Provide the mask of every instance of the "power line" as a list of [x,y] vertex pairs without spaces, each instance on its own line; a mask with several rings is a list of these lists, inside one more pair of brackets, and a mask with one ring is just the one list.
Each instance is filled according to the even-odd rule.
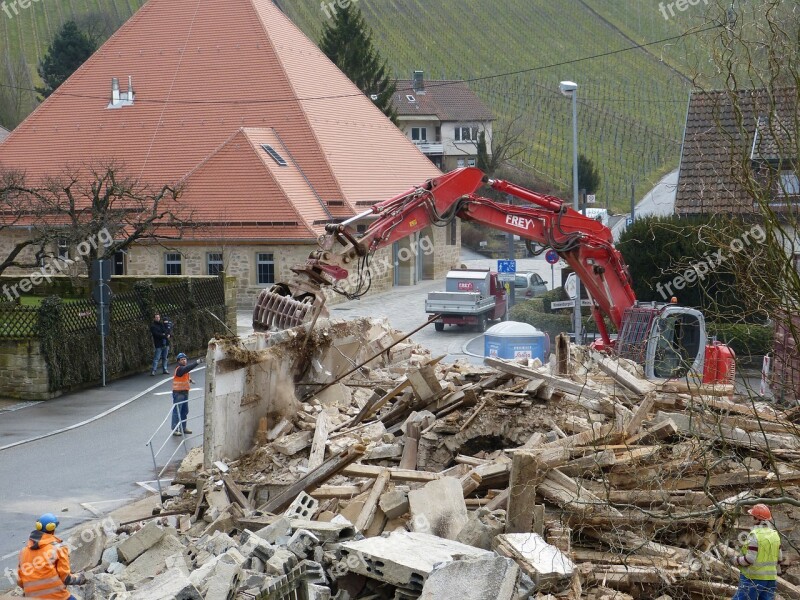
[[[598,59],[671,41],[719,28],[722,25],[716,25],[693,31],[687,31],[679,35],[596,54],[535,67],[465,79],[441,82],[426,82],[426,89],[481,81],[512,76]],[[323,100],[332,100],[364,96],[361,92],[354,94],[347,94],[320,96],[296,97],[268,99],[220,100],[188,100],[135,98],[137,103],[148,103],[159,104],[164,103],[188,105],[211,105],[215,104],[242,105],[258,105],[291,102],[301,102]],[[59,95],[82,99],[107,100],[107,95],[101,96],[69,93],[56,91]],[[37,92],[35,89],[5,84],[0,83],[0,87],[31,92]],[[397,92],[413,91],[413,88],[397,89]]]

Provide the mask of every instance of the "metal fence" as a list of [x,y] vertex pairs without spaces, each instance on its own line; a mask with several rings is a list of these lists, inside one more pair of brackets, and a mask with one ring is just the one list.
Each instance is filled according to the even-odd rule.
[[[198,308],[224,305],[224,288],[222,280],[218,278],[184,280],[170,285],[153,288],[153,310],[159,311],[163,314],[176,314]],[[39,308],[9,304],[0,305],[0,339],[29,339],[38,338]],[[97,330],[98,307],[93,301],[85,299],[67,299],[62,302],[61,316],[64,333],[77,333]],[[148,314],[144,300],[136,291],[113,295],[110,308],[111,325],[141,321],[149,322],[153,314]]]

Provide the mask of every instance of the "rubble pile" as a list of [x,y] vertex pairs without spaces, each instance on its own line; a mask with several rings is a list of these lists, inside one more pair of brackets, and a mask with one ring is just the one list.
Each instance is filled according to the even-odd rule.
[[[589,600],[731,598],[739,575],[727,560],[739,547],[737,517],[759,498],[787,501],[774,509],[787,553],[800,538],[793,503],[800,506],[800,439],[791,417],[770,405],[734,395],[729,387],[694,386],[678,380],[657,385],[642,378],[639,366],[560,341],[552,364],[486,359],[485,365],[445,364],[409,341],[392,346],[393,365],[359,369],[333,385],[299,388],[300,408],[292,418],[263,419],[251,451],[234,462],[217,461],[205,470],[199,449],[190,453],[177,473],[161,516],[123,528],[105,540],[88,588],[80,591],[85,599],[377,599],[585,599]],[[779,598],[800,598],[800,579],[792,566],[778,581]]]

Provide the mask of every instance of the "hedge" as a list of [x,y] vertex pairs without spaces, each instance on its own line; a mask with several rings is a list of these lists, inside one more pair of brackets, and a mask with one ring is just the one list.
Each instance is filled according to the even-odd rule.
[[709,338],[716,336],[718,340],[730,346],[738,357],[763,355],[772,351],[774,332],[772,325],[748,324],[707,323]]

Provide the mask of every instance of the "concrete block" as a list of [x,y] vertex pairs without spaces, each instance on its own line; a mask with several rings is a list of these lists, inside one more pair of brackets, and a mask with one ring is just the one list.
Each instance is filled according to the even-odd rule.
[[302,431],[284,436],[271,444],[279,452],[287,456],[292,456],[303,450],[311,445],[314,434],[310,431]]
[[231,549],[231,552],[222,555],[216,563],[212,572],[207,579],[207,587],[204,596],[204,600],[228,600],[233,586],[241,569],[241,562],[236,554],[240,554],[235,549]]
[[394,519],[408,512],[410,507],[407,493],[395,489],[381,495],[379,502],[379,506],[389,520]]
[[235,528],[235,521],[233,516],[227,510],[223,512],[206,527],[203,532],[203,535],[210,535],[216,532],[225,532]]
[[545,591],[553,586],[559,586],[570,579],[575,568],[574,563],[556,547],[546,542],[542,537],[535,533],[513,533],[496,536],[493,546],[498,553],[513,559],[533,580],[539,590]]
[[496,536],[503,533],[505,528],[505,519],[506,513],[502,510],[490,511],[484,508],[481,508],[469,515],[468,521],[457,537],[457,541],[469,545],[487,550],[491,550],[493,541]]
[[101,563],[108,565],[112,563],[119,562],[118,552],[115,546],[111,546],[104,550],[101,556]]
[[303,529],[312,533],[323,543],[332,542],[338,542],[353,538],[356,532],[352,524],[348,522],[336,522],[332,521],[326,522],[312,521],[301,519],[291,519],[292,530]]
[[290,520],[287,518],[282,516],[269,525],[255,532],[257,536],[261,538],[270,544],[274,544],[281,537],[290,536],[292,531]]
[[97,573],[88,582],[86,586],[83,590],[85,598],[103,600],[111,598],[121,598],[120,594],[127,594],[126,586],[113,575],[105,573]]
[[145,552],[129,565],[118,578],[127,585],[136,586],[144,580],[153,577],[165,571],[167,558],[185,551],[181,541],[171,535],[164,535],[160,541]]
[[257,558],[265,562],[274,554],[275,548],[265,540],[256,534],[246,528],[240,537],[243,543],[239,546],[239,550],[245,558]]
[[428,483],[422,488],[408,493],[410,509],[412,531],[430,533],[439,537],[454,541],[468,520],[467,511],[460,480],[450,477],[445,477]]
[[196,541],[194,545],[199,549],[205,550],[211,554],[216,556],[224,554],[231,548],[238,546],[238,543],[225,532],[216,531],[209,535],[205,535]]
[[119,575],[125,571],[125,565],[119,562],[112,562],[106,569],[107,573],[115,576]]
[[331,600],[331,590],[326,587],[313,584],[307,584],[307,593],[306,597],[310,600]]
[[283,548],[278,548],[270,559],[266,563],[266,573],[275,576],[281,576],[286,574],[297,565],[298,560],[295,554]]
[[396,443],[383,443],[375,445],[374,447],[368,449],[364,456],[363,460],[382,460],[394,458],[398,458],[402,455],[403,449],[401,445]]
[[140,530],[117,545],[117,551],[121,561],[126,564],[130,564],[138,557],[156,544],[164,537],[165,531],[153,521],[150,521]]
[[482,558],[494,557],[494,553],[425,533],[413,532],[395,532],[385,537],[368,538],[363,540],[341,543],[342,558],[336,569],[352,572],[397,586],[408,588],[420,592],[428,576],[437,564],[450,562],[457,559]]
[[313,552],[313,548],[321,542],[315,535],[304,529],[299,529],[294,532],[287,545],[287,549],[292,552],[301,560],[305,559]]
[[189,579],[178,571],[168,570],[157,576],[151,581],[138,588],[131,596],[131,600],[204,600],[198,589],[189,581]]
[[295,518],[311,519],[319,506],[319,502],[308,494],[301,491],[284,512],[284,516],[290,519]]
[[91,522],[72,533],[66,541],[69,546],[73,549],[70,554],[70,562],[73,572],[81,572],[91,569],[100,564],[105,546],[108,538],[102,522]]
[[435,569],[425,581],[420,600],[438,600],[442,598],[459,598],[459,600],[512,600],[520,568],[511,559],[498,556],[488,558],[453,561]]

